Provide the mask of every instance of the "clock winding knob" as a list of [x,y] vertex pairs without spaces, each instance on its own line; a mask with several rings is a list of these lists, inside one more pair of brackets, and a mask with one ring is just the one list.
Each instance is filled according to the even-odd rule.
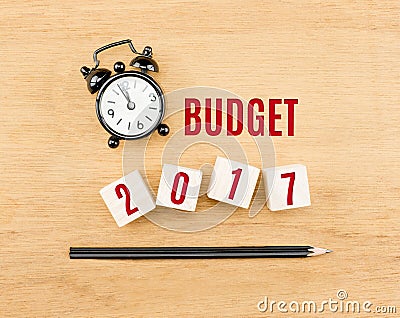
[[80,70],[80,71],[84,78],[85,78],[89,75],[91,70],[90,69],[90,68],[86,66],[82,66]]
[[152,55],[152,48],[150,46],[146,46],[143,50],[142,54],[147,57],[150,57],[151,59]]
[[123,62],[119,61],[120,62],[116,62],[114,65],[114,71],[118,73],[121,73],[125,71],[125,64]]

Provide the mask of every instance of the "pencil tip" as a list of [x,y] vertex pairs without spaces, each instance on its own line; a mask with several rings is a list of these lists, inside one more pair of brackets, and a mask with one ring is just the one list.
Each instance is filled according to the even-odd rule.
[[315,247],[313,247],[307,250],[310,252],[312,252],[307,255],[308,256],[315,256],[322,255],[326,253],[330,253],[334,251],[328,249]]

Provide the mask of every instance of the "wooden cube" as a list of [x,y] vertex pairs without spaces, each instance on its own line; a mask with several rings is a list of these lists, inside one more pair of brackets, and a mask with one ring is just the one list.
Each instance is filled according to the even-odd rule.
[[169,164],[164,164],[163,167],[158,190],[156,204],[162,206],[188,211],[195,211],[199,194],[202,177],[202,171]]
[[308,180],[306,166],[299,164],[295,164],[291,165],[263,169],[263,176],[266,194],[268,200],[267,205],[270,210],[273,211],[303,207],[311,205]]
[[213,170],[207,193],[207,196],[212,199],[220,201],[247,209],[249,206],[256,186],[260,171],[260,169],[249,165],[234,161],[221,157],[217,157]]
[[100,193],[103,199],[119,227],[121,227],[127,224],[154,209],[156,206],[153,198],[139,171],[135,170],[129,174],[115,181],[101,189]]

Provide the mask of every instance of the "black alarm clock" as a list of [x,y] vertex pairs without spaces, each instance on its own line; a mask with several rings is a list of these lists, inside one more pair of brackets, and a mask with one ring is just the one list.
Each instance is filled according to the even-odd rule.
[[[118,147],[120,139],[130,140],[142,138],[150,135],[153,131],[157,130],[160,135],[166,136],[169,132],[169,127],[162,123],[165,112],[165,101],[163,92],[161,88],[153,78],[147,74],[148,71],[155,72],[159,71],[158,65],[152,57],[152,48],[148,46],[145,47],[142,53],[137,52],[133,45],[131,39],[108,44],[94,51],[93,56],[95,66],[91,69],[85,66],[82,67],[80,71],[86,80],[88,89],[91,94],[98,92],[96,100],[96,111],[98,119],[106,131],[111,135],[108,141],[109,147],[114,148]],[[114,76],[110,70],[103,68],[98,68],[100,62],[97,58],[97,54],[107,49],[124,44],[128,44],[132,52],[137,55],[130,63],[130,66],[141,69],[138,71],[131,70],[127,71],[123,62],[116,62],[114,65]]]

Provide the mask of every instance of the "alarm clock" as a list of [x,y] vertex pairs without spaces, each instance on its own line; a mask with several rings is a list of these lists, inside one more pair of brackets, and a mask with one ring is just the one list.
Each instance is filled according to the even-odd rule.
[[[95,66],[91,69],[85,65],[80,70],[86,81],[88,90],[92,94],[97,92],[96,105],[96,113],[99,121],[103,127],[110,135],[108,142],[109,148],[114,148],[118,147],[120,140],[130,140],[142,138],[150,135],[153,131],[158,130],[159,135],[166,136],[169,132],[169,127],[162,123],[165,112],[165,101],[163,91],[156,81],[146,72],[156,72],[160,71],[158,65],[152,57],[152,48],[148,46],[144,48],[142,53],[137,52],[133,45],[131,40],[127,39],[106,45],[94,51],[93,56]],[[103,68],[99,68],[100,62],[97,57],[98,53],[118,45],[128,44],[132,52],[137,55],[132,60],[129,65],[141,71],[130,70],[126,70],[124,63],[119,61],[114,64],[114,76],[110,70]]]

